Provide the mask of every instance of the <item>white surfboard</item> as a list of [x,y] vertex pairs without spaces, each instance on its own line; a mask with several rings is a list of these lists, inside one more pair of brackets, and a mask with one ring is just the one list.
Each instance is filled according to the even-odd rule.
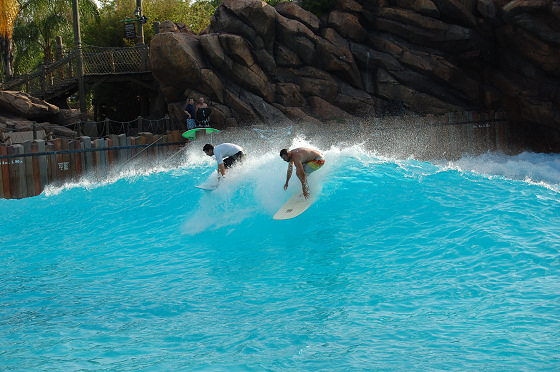
[[299,193],[292,196],[276,213],[272,218],[276,220],[281,220],[290,219],[295,217],[301,214],[310,207],[313,202],[311,196],[307,199],[301,194]]

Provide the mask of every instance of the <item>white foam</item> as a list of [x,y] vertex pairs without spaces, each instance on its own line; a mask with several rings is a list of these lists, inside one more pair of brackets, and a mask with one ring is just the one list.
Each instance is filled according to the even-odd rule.
[[[324,153],[326,161],[325,166],[309,178],[311,189],[316,188],[320,194],[323,183],[349,164],[352,159],[359,161],[362,166],[375,172],[375,165],[381,163],[393,163],[402,168],[404,177],[452,169],[461,172],[471,172],[491,178],[498,177],[525,182],[560,192],[560,154],[542,154],[526,152],[513,156],[495,152],[491,152],[477,156],[465,156],[458,160],[452,161],[442,160],[433,162],[434,168],[424,161],[417,162],[410,158],[406,159],[391,158],[368,149],[366,142],[346,143],[340,142],[336,145],[324,145],[321,137],[309,138],[302,134],[291,134],[263,141],[259,134],[251,130],[233,130],[217,133],[213,139],[213,143],[233,142],[243,146],[247,156],[243,165],[229,172],[225,182],[232,185],[249,184],[254,191],[254,197],[265,211],[272,212],[287,199],[283,186],[285,181],[287,165],[278,155],[282,148],[308,147],[317,149]],[[154,174],[170,172],[174,177],[198,177],[202,183],[216,177],[216,160],[204,154],[202,150],[205,140],[187,143],[184,148],[166,158],[154,161],[138,159],[116,166],[102,179],[95,170],[84,175],[78,180],[68,182],[63,185],[50,185],[45,188],[44,195],[56,195],[66,190],[77,188],[92,189],[106,186],[124,178],[133,182],[140,177],[149,177]],[[290,181],[289,195],[301,187],[295,173]]]
[[501,177],[507,179],[520,181],[535,185],[541,186],[557,192],[560,192],[560,155],[556,154],[548,154],[525,152],[518,155],[507,155],[500,153],[489,152],[478,156],[466,156],[456,161],[451,161],[446,164],[447,167],[463,172],[471,172],[490,177]]

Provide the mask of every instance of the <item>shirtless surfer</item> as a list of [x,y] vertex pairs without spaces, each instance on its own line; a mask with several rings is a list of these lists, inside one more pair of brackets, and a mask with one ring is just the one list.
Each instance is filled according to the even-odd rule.
[[296,168],[296,176],[301,180],[303,194],[306,199],[309,195],[309,188],[307,182],[307,176],[324,165],[325,160],[322,153],[314,149],[301,147],[292,150],[284,149],[280,150],[280,157],[285,161],[289,163],[286,182],[284,186],[284,190],[288,189],[288,184],[291,176],[294,164]]

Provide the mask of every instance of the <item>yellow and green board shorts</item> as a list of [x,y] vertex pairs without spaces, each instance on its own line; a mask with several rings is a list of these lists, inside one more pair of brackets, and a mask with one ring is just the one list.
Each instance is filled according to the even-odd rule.
[[314,159],[303,164],[303,169],[306,174],[310,174],[323,166],[325,162],[324,157],[321,156]]

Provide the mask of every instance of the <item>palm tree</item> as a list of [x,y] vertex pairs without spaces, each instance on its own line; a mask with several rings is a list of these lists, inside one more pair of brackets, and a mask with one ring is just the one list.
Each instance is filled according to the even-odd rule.
[[0,0],[0,49],[2,53],[2,59],[4,71],[7,79],[13,77],[13,60],[12,39],[14,23],[19,11],[19,7],[16,0]]

